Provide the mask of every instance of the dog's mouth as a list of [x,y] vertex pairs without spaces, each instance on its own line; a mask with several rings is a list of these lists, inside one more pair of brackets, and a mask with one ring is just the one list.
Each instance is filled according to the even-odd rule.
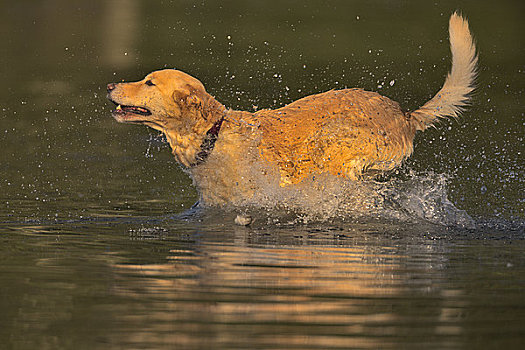
[[144,116],[148,116],[152,114],[151,111],[146,108],[142,107],[134,106],[129,106],[117,104],[117,106],[113,113],[118,115],[129,114],[134,114]]
[[137,122],[144,121],[139,117],[144,117],[152,115],[152,112],[148,109],[144,107],[134,106],[122,105],[115,102],[111,101],[117,106],[115,110],[113,110],[112,114],[118,121],[127,122],[125,121],[133,122]]

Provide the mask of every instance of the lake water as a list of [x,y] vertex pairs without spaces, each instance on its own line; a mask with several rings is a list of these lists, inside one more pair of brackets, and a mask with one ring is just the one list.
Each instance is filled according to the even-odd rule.
[[[227,349],[471,348],[518,349],[525,347],[525,100],[524,4],[518,1],[351,1],[265,1],[193,2],[121,0],[109,1],[5,1],[0,14],[2,34],[0,118],[0,348],[11,349]],[[174,160],[167,145],[157,133],[142,127],[118,124],[110,116],[111,105],[105,100],[107,82],[139,79],[152,70],[172,66],[198,77],[219,101],[236,109],[275,108],[312,93],[346,87],[361,87],[387,95],[407,109],[416,109],[439,89],[449,68],[447,24],[449,15],[458,8],[467,15],[480,52],[479,86],[470,109],[458,121],[448,121],[416,137],[415,153],[400,170],[375,184],[385,200],[372,215],[356,216],[338,212],[318,218],[284,209],[190,209],[199,198],[190,180]],[[244,228],[233,223],[237,214],[248,210],[254,224]]]

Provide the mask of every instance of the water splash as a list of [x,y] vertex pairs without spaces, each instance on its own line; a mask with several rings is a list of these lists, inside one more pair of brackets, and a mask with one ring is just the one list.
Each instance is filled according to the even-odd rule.
[[243,203],[241,207],[245,212],[255,211],[266,212],[269,222],[274,223],[303,223],[325,221],[336,219],[348,220],[365,219],[379,219],[409,222],[426,222],[434,224],[472,229],[476,227],[474,220],[463,210],[456,208],[447,196],[448,189],[447,185],[448,177],[443,174],[409,174],[406,178],[392,177],[381,181],[373,180],[358,182],[350,181],[325,174],[312,176],[296,186],[280,187],[267,182],[267,187]]
[[448,191],[447,183],[449,179],[447,175],[430,173],[425,175],[413,176],[409,179],[405,181],[393,181],[387,185],[382,195],[391,203],[391,208],[387,208],[394,214],[400,211],[409,217],[421,218],[432,223],[448,226],[457,226],[467,228],[475,228],[475,221],[468,215],[466,211],[456,208],[454,204],[449,200],[447,195]]
[[147,151],[146,149],[145,156],[147,158],[153,158],[154,156],[153,151],[152,153],[152,148],[155,147],[157,148],[157,152],[163,146],[167,145],[167,141],[165,135],[161,134],[150,134],[148,140],[147,139],[148,144]]

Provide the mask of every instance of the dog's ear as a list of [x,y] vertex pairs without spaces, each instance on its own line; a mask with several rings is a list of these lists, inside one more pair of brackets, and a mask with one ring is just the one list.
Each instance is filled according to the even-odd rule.
[[173,92],[173,98],[175,102],[184,107],[191,108],[200,108],[202,105],[205,98],[205,93],[199,89],[197,89],[189,85],[184,86],[184,87],[177,89]]

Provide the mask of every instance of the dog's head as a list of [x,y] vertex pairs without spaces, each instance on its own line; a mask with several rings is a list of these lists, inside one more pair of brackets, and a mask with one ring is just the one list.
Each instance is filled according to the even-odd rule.
[[180,162],[188,166],[199,151],[203,139],[207,131],[223,116],[225,108],[210,95],[206,92],[202,83],[188,74],[172,69],[166,69],[150,73],[141,81],[126,83],[112,83],[107,86],[109,100],[118,106],[111,114],[118,122],[143,124],[165,133],[175,154]]
[[[187,112],[201,108],[208,102],[210,98],[201,82],[187,74],[173,69],[167,69],[150,73],[143,79],[137,82],[121,83],[110,83],[107,87],[109,100],[118,106],[112,113],[117,121],[128,123],[143,123],[157,129],[164,129],[169,123],[179,121],[187,117]],[[206,115],[200,116],[206,119]]]

